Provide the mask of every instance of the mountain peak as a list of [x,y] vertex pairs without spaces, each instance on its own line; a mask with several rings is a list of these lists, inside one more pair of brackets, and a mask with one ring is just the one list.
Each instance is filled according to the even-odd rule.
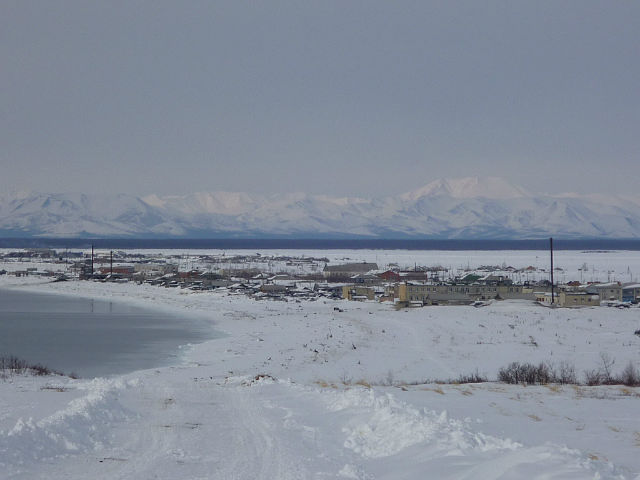
[[503,199],[518,198],[530,196],[528,192],[521,187],[512,184],[500,177],[462,177],[464,178],[438,179],[418,189],[405,193],[400,197],[404,200],[414,201],[422,197],[429,196],[446,196],[456,198],[474,198]]

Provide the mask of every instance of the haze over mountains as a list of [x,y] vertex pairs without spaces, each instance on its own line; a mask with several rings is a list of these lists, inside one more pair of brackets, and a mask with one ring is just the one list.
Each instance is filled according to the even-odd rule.
[[418,189],[394,196],[383,196],[376,198],[334,197],[301,193],[263,195],[238,192],[219,192],[140,197],[124,194],[102,195],[82,193],[16,193],[0,195],[0,234],[16,237],[42,236],[61,237],[241,237],[282,236],[293,237],[448,238],[520,239],[553,236],[564,238],[640,238],[640,198],[569,194],[552,195],[529,192],[501,178],[465,178],[436,180]]

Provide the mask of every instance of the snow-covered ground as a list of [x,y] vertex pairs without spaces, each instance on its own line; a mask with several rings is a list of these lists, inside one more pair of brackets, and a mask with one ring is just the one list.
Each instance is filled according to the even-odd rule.
[[[640,479],[640,388],[614,387],[504,385],[496,382],[466,385],[435,383],[477,371],[495,381],[498,369],[513,361],[572,362],[580,379],[584,371],[599,368],[603,352],[613,359],[616,373],[629,362],[640,368],[640,309],[589,308],[580,310],[550,309],[521,301],[498,302],[482,308],[445,306],[396,311],[389,304],[321,300],[301,303],[256,301],[219,292],[194,292],[143,285],[82,282],[43,283],[41,279],[1,276],[0,287],[111,299],[206,317],[228,336],[187,348],[181,364],[110,378],[75,380],[59,377],[10,377],[0,381],[0,479],[64,478],[307,479],[341,478],[366,479],[620,478]],[[485,252],[476,264],[511,262],[505,252]],[[634,263],[617,258],[618,270],[640,268],[634,252]],[[583,263],[579,252],[574,252],[576,266]]]

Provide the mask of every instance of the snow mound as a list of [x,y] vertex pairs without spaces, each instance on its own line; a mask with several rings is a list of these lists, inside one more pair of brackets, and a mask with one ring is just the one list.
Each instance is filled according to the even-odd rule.
[[85,384],[76,385],[79,390],[86,390],[87,394],[69,402],[66,408],[39,420],[20,418],[9,431],[0,431],[0,466],[21,465],[35,461],[99,449],[108,442],[109,434],[108,424],[125,420],[130,416],[118,402],[118,391],[128,386],[122,380],[97,378]]
[[390,394],[376,395],[372,390],[360,389],[351,389],[334,396],[329,408],[336,411],[348,408],[366,408],[366,413],[357,416],[357,420],[344,427],[343,431],[347,437],[343,446],[367,458],[376,458],[394,455],[411,446],[425,442],[435,447],[443,455],[461,455],[466,451],[474,449],[484,452],[495,450],[514,450],[522,446],[509,439],[500,439],[472,431],[465,422],[449,418],[446,411],[439,413],[424,409],[420,410],[397,400]]
[[[434,478],[530,479],[534,468],[540,478],[550,479],[617,478],[627,478],[610,462],[593,461],[591,457],[578,450],[548,442],[542,445],[526,446],[507,438],[500,438],[475,431],[470,419],[460,420],[450,418],[445,410],[439,413],[426,409],[418,409],[397,399],[390,393],[383,394],[364,388],[354,388],[339,392],[326,392],[325,399],[329,410],[335,412],[347,411],[351,420],[341,429],[346,436],[343,446],[371,462],[381,458],[388,465],[402,464],[407,466],[403,472],[403,478],[417,478],[425,471],[436,472]],[[344,478],[366,478],[359,469],[347,463],[337,474]],[[390,478],[396,478],[397,471],[391,466]]]

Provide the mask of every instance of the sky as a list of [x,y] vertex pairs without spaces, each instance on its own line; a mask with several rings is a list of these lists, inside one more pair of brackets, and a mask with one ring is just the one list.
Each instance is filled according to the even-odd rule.
[[0,189],[14,191],[184,194],[199,191],[244,191],[258,193],[306,192],[315,194],[377,196],[407,192],[441,177],[500,176],[533,192],[590,192],[634,194],[640,190],[640,2],[630,1],[344,1],[177,1],[3,0],[0,4]]

